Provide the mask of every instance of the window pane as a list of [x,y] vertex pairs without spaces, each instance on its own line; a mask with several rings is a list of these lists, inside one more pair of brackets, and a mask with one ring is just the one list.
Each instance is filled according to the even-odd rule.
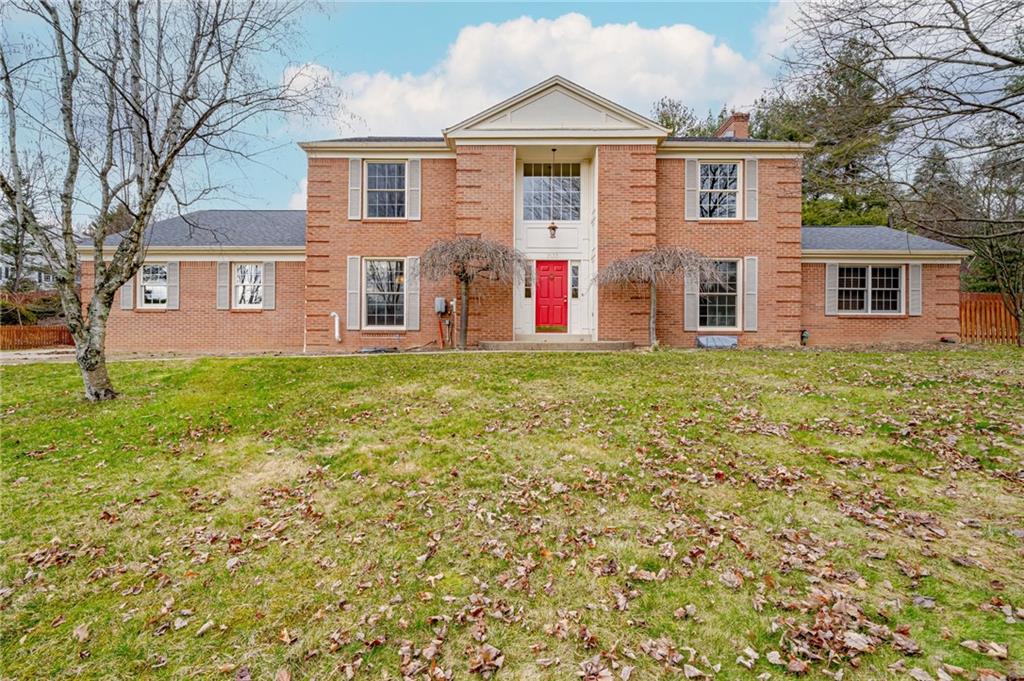
[[700,196],[700,218],[735,218],[737,215],[737,192],[719,191],[701,191]]
[[367,326],[402,326],[404,322],[404,260],[365,260],[365,283],[367,318]]
[[261,305],[263,301],[262,294],[262,265],[257,263],[243,263],[235,266],[235,306],[254,306]]
[[571,296],[574,300],[579,298],[579,265],[575,264],[571,266],[570,286],[571,292]]
[[867,267],[838,267],[838,285],[837,306],[839,311],[850,312],[866,311]]
[[400,218],[405,217],[405,199],[406,181],[405,172],[406,166],[404,162],[373,162],[367,164],[367,216],[373,218]]
[[873,312],[900,312],[900,285],[901,267],[871,267],[871,308]]
[[141,273],[141,277],[142,283],[166,284],[167,278],[167,269],[166,264],[144,264]]
[[703,276],[700,285],[699,308],[699,325],[705,327],[734,327],[738,326],[737,317],[738,293],[738,263],[734,261],[719,261],[714,263],[715,274]]
[[707,190],[738,190],[738,163],[702,163],[700,167],[700,188]]
[[530,221],[579,221],[581,213],[581,164],[576,163],[534,164],[524,164],[523,191],[523,219]]
[[167,300],[167,287],[163,286],[143,285],[143,304],[148,305],[159,305],[166,304]]

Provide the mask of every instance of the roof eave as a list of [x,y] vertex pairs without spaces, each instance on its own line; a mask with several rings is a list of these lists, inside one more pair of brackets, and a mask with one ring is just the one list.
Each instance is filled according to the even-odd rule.
[[895,249],[810,249],[802,248],[802,255],[810,257],[883,257],[900,258],[911,257],[934,258],[962,258],[971,256],[973,252],[963,249],[903,249],[899,250]]
[[691,141],[667,140],[661,144],[661,150],[678,150],[693,151],[710,150],[719,151],[723,149],[775,151],[793,151],[802,153],[812,148],[814,144],[806,143],[777,141],[751,140],[747,142],[723,138],[722,141]]

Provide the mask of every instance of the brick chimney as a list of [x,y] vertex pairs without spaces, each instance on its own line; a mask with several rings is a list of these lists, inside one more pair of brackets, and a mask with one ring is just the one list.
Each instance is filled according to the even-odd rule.
[[749,114],[740,112],[733,111],[730,115],[721,125],[715,133],[715,137],[745,139],[749,138]]

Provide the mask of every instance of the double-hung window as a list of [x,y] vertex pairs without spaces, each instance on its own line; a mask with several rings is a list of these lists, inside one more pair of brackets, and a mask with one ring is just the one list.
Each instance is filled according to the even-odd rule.
[[898,314],[902,312],[903,288],[902,266],[838,266],[837,308],[839,313],[886,314]]
[[234,263],[233,268],[233,307],[240,309],[257,309],[263,307],[263,265],[259,263]]
[[699,219],[736,219],[739,215],[740,189],[740,164],[736,162],[701,162],[699,172]]
[[523,168],[523,221],[556,221],[578,222],[581,218],[581,163],[524,163]]
[[364,304],[365,313],[364,326],[368,328],[402,328],[405,323],[405,259],[371,259],[364,259]]
[[367,161],[366,166],[366,214],[368,218],[406,218],[407,178],[407,164],[403,161]]
[[723,260],[713,262],[713,271],[702,274],[699,292],[699,326],[705,328],[725,328],[734,329],[739,327],[739,262],[734,260]]
[[167,263],[145,263],[139,271],[139,308],[165,308],[167,303]]

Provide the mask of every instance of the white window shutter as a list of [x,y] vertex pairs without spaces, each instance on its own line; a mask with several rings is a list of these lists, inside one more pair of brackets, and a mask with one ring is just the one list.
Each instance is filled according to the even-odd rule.
[[276,263],[272,261],[268,262],[264,262],[262,275],[263,281],[263,296],[262,309],[267,310],[275,310],[276,286]]
[[757,331],[758,325],[758,258],[754,256],[744,257],[744,270],[743,274],[744,280],[743,331]]
[[179,261],[171,261],[166,263],[167,279],[167,288],[166,309],[171,310],[179,310],[180,286]]
[[922,316],[922,264],[909,264],[909,316]]
[[838,264],[834,263],[826,263],[825,284],[825,315],[838,315]]
[[748,158],[745,162],[745,187],[744,204],[745,220],[754,221],[758,220],[758,162],[756,158]]
[[361,213],[362,187],[361,188],[362,158],[349,158],[348,185],[348,220],[361,220]]
[[408,160],[407,215],[409,220],[421,220],[421,162],[419,158]]
[[230,271],[231,267],[229,262],[217,262],[217,288],[216,295],[217,309],[222,310],[226,310],[230,308]]
[[406,257],[405,264],[405,329],[412,331],[420,330],[420,290],[419,257]]
[[346,303],[347,321],[346,328],[350,330],[358,330],[361,324],[360,299],[361,277],[361,258],[357,256],[347,256],[347,298]]
[[695,159],[686,159],[685,164],[685,220],[697,220],[699,215],[699,162]]
[[684,279],[684,330],[689,331],[697,331],[699,323],[699,273],[693,269],[689,269],[685,272]]
[[120,289],[120,307],[124,310],[130,310],[134,308],[134,294],[135,278],[134,276],[124,283]]

